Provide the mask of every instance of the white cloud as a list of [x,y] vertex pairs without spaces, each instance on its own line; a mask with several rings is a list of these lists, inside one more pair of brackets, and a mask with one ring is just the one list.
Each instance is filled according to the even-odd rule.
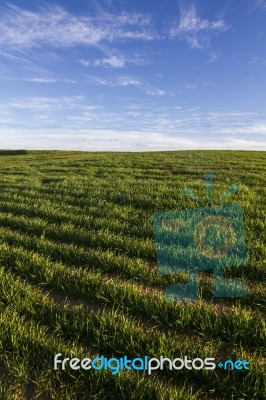
[[50,111],[54,112],[60,110],[65,110],[82,108],[84,105],[85,96],[74,96],[66,97],[68,96],[56,97],[36,97],[29,97],[15,98],[5,102],[5,107],[10,110],[17,109],[26,110],[31,112]]
[[27,58],[13,54],[7,51],[6,52],[2,51],[0,51],[0,56],[8,59],[12,61],[13,61],[26,64],[30,62],[29,61]]
[[105,54],[105,57],[96,59],[85,59],[83,58],[79,60],[79,63],[86,67],[97,67],[99,66],[107,68],[116,68],[120,69],[125,67],[129,65],[137,65],[141,66],[143,65],[147,65],[151,62],[149,62],[147,53],[145,53],[138,51],[131,54],[123,54],[116,49],[109,46],[103,45],[99,45],[98,48],[100,50]]
[[186,83],[185,86],[186,89],[196,89],[197,88],[197,84],[195,83]]
[[266,59],[261,57],[254,56],[254,58],[253,56],[250,62],[251,64],[255,64],[266,65]]
[[79,62],[83,65],[87,67],[88,66],[96,67],[98,66],[102,66],[116,68],[123,68],[126,64],[125,58],[122,56],[112,56],[101,59],[99,59],[92,61],[81,59]]
[[9,111],[1,110],[0,111],[0,125],[8,124],[12,124],[14,121],[14,120],[11,113]]
[[107,80],[109,79],[102,78],[98,76],[90,75],[86,75],[86,77],[88,80],[90,82],[97,85],[104,86],[109,86],[113,87],[116,86],[112,80]]
[[135,78],[134,78],[127,76],[119,76],[117,80],[117,85],[120,86],[140,86],[142,85],[141,81]]
[[25,81],[37,83],[43,83],[47,84],[49,83],[53,83],[57,82],[57,80],[53,78],[25,78]]
[[110,56],[112,57],[101,59],[103,60],[98,60],[98,65],[101,65],[99,64],[110,66],[110,67],[121,68],[125,66],[125,61],[124,57],[120,56],[121,57],[114,56]]
[[266,0],[253,0],[253,9],[259,9],[263,11],[266,11]]
[[105,53],[109,53],[108,56],[103,58],[94,60],[81,59],[80,58],[79,63],[86,67],[96,67],[100,66],[108,68],[123,68],[130,64],[139,65],[145,65],[149,64],[148,60],[146,59],[145,55],[137,53],[135,54],[131,57],[126,57],[125,55],[119,54],[111,54],[110,50],[104,49]]
[[20,129],[4,130],[0,129],[1,147],[13,149],[21,148],[30,149],[45,149],[72,150],[95,151],[151,151],[174,150],[195,150],[204,149],[223,150],[228,149],[232,150],[236,149],[241,150],[266,150],[266,140],[260,141],[245,139],[236,139],[231,137],[215,138],[210,139],[205,137],[196,138],[191,135],[186,137],[182,137],[177,134],[174,136],[157,131],[145,132],[137,130],[129,131],[120,131],[108,129],[85,129],[77,131],[73,130],[55,131],[51,129],[39,132]]
[[[118,98],[113,102],[112,107],[105,107],[104,99],[101,104],[92,104],[86,96],[63,96],[61,97],[19,97],[7,100],[0,105],[0,128],[3,135],[1,144],[3,148],[11,145],[9,139],[9,131],[17,132],[19,141],[20,133],[27,130],[34,140],[42,132],[44,139],[40,142],[40,146],[44,146],[45,136],[45,128],[51,141],[49,149],[55,146],[64,146],[82,149],[83,142],[75,142],[69,133],[74,132],[79,137],[79,132],[89,134],[98,139],[92,139],[92,144],[102,149],[109,148],[105,136],[100,136],[100,132],[107,131],[113,132],[114,138],[120,138],[120,133],[123,132],[123,142],[132,147],[141,148],[152,148],[165,149],[165,145],[173,144],[173,149],[182,143],[187,148],[205,148],[230,148],[230,146],[242,148],[249,145],[254,149],[264,149],[266,137],[266,115],[254,112],[244,112],[237,110],[221,110],[209,112],[205,112],[199,107],[185,108],[178,105],[170,107],[156,105],[153,100],[142,97],[141,105],[129,99],[123,98],[123,103]],[[133,86],[146,91],[151,90],[150,95],[159,95],[155,90],[139,87],[144,82],[122,74],[115,83],[121,86]],[[138,132],[142,139],[134,140],[127,132]],[[57,135],[61,135],[61,142],[57,142]],[[111,80],[104,83],[110,86]],[[31,142],[28,134],[28,147]]]
[[212,51],[208,51],[209,58],[208,61],[209,63],[213,63],[217,61],[219,57],[219,54],[216,53]]
[[201,19],[197,14],[196,7],[193,5],[185,8],[181,7],[180,11],[181,15],[179,22],[173,26],[170,30],[170,37],[182,39],[186,40],[190,47],[200,49],[205,48],[206,44],[207,46],[212,35],[218,34],[228,29],[228,28],[223,19],[219,19],[212,21],[205,19]]
[[87,77],[91,83],[93,83],[97,85],[115,87],[122,87],[133,86],[138,88],[143,91],[147,94],[151,96],[162,96],[166,94],[167,93],[163,90],[159,88],[154,87],[145,81],[138,78],[130,77],[132,76],[123,75],[114,77],[111,79],[107,79],[96,76],[91,75],[87,75]]
[[251,125],[249,129],[250,131],[250,133],[261,134],[262,134],[266,135],[266,121],[262,122],[256,122],[252,125]]
[[15,77],[6,77],[4,78],[13,81],[21,81],[34,83],[45,84],[49,84],[61,82],[75,84],[78,82],[74,80],[64,79],[39,77],[21,77],[23,78]]
[[105,12],[100,12],[97,16],[75,15],[71,14],[59,6],[52,5],[46,6],[36,12],[27,10],[10,4],[1,7],[0,26],[0,45],[10,53],[11,50],[28,50],[42,46],[49,45],[54,48],[70,48],[76,46],[95,46],[102,42],[111,42],[130,39],[135,40],[150,40],[154,38],[154,34],[151,30],[151,18],[147,15],[124,13],[116,15]]

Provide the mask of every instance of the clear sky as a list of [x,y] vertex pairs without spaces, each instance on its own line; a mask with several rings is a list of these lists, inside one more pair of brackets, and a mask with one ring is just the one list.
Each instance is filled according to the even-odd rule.
[[0,3],[0,147],[6,148],[94,150],[122,150],[237,149],[266,150],[266,0],[201,0],[197,1],[157,0],[69,0],[60,1],[12,0]]

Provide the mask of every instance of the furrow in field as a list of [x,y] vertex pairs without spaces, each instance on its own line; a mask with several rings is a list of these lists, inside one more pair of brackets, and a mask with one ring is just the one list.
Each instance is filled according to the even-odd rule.
[[97,356],[99,354],[87,354],[82,347],[73,342],[63,342],[57,338],[49,335],[47,328],[41,326],[35,322],[29,321],[19,314],[13,309],[9,307],[0,311],[0,321],[1,325],[0,336],[0,346],[2,350],[2,357],[10,363],[10,356],[17,365],[16,371],[18,374],[24,371],[20,376],[21,385],[16,384],[23,392],[27,383],[32,382],[43,383],[49,395],[61,395],[61,398],[75,400],[81,399],[86,395],[92,395],[98,393],[102,393],[103,397],[108,396],[114,396],[119,399],[126,398],[132,398],[136,400],[139,398],[156,399],[191,399],[189,392],[189,387],[184,388],[180,387],[176,388],[170,385],[161,384],[156,377],[149,379],[143,374],[143,376],[137,374],[125,372],[120,372],[117,376],[102,370],[97,371],[93,370],[87,371],[78,370],[74,371],[69,369],[53,371],[53,361],[54,355],[60,352],[63,357],[77,357],[81,358],[93,356]]
[[33,235],[27,235],[22,233],[14,228],[6,228],[0,227],[0,241],[4,242],[10,245],[21,246],[26,249],[32,250],[47,256],[50,260],[57,261],[62,261],[65,265],[75,267],[81,267],[88,269],[108,272],[116,274],[120,277],[128,278],[134,281],[139,281],[144,284],[162,286],[179,281],[185,280],[182,274],[168,277],[160,275],[156,265],[152,268],[149,263],[139,258],[132,258],[125,255],[119,255],[114,253],[110,250],[105,250],[81,247],[74,244],[53,241],[46,238]]
[[34,218],[26,217],[22,214],[17,216],[15,211],[14,213],[0,213],[0,224],[3,226],[10,227],[12,226],[18,229],[24,230],[25,233],[32,233],[36,235],[41,235],[53,240],[62,241],[66,243],[73,243],[87,247],[100,248],[104,250],[110,250],[118,254],[127,254],[128,256],[148,258],[153,256],[154,248],[154,243],[150,240],[143,240],[119,234],[115,234],[106,230],[90,230],[77,227],[70,223],[58,224],[54,223],[50,223],[38,217]]
[[[149,355],[155,357],[165,356],[174,359],[177,355],[181,357],[187,355],[189,359],[199,357],[203,358],[216,356],[217,352],[221,352],[220,345],[217,341],[209,341],[204,343],[199,339],[187,337],[169,337],[162,333],[155,330],[143,331],[142,326],[138,325],[135,320],[113,310],[92,314],[80,307],[69,307],[68,302],[62,307],[51,301],[47,296],[43,297],[41,291],[16,278],[4,269],[0,273],[0,301],[7,306],[12,306],[19,315],[23,314],[45,324],[51,325],[53,329],[60,330],[65,338],[74,336],[79,340],[89,340],[96,353],[103,352],[119,357],[126,354],[131,358],[138,356]],[[221,374],[205,371],[201,376],[196,370],[192,372],[184,369],[178,374],[192,382],[197,378],[202,384],[215,387],[220,385]],[[252,379],[260,379],[262,370],[262,358],[257,354],[255,356],[241,350],[234,349],[235,358],[244,355],[257,367],[252,369]],[[165,376],[171,375],[171,371],[164,371]]]
[[[89,197],[88,204],[83,207],[78,206],[75,201],[73,204],[67,202],[67,198],[63,196],[57,198],[53,195],[49,196],[40,196],[39,192],[34,192],[23,187],[22,190],[9,191],[5,193],[0,193],[0,206],[2,211],[17,211],[17,213],[28,213],[32,216],[36,214],[45,218],[50,221],[65,222],[73,220],[80,225],[88,228],[88,225],[96,228],[108,224],[108,228],[116,232],[122,232],[143,238],[147,238],[152,236],[151,225],[151,220],[147,222],[146,214],[137,210],[133,210],[128,207],[115,207],[114,204],[105,200],[99,199],[99,194],[93,198]],[[69,199],[73,202],[73,198],[69,195]]]
[[265,324],[260,313],[252,311],[244,307],[233,307],[225,312],[217,314],[212,307],[204,302],[189,304],[167,302],[157,293],[144,292],[135,284],[126,282],[116,279],[111,279],[100,274],[78,268],[74,270],[58,263],[52,263],[45,258],[33,252],[26,251],[21,248],[9,247],[1,244],[1,265],[5,266],[18,273],[45,285],[78,295],[94,299],[104,303],[110,303],[116,306],[120,305],[126,308],[134,315],[142,315],[155,320],[167,328],[172,327],[183,331],[192,330],[208,337],[220,337],[224,340],[253,346],[265,344]]
[[[119,234],[115,234],[106,230],[90,230],[73,225],[69,223],[62,224],[50,223],[37,217],[33,218],[25,217],[22,209],[18,216],[16,212],[10,213],[0,213],[0,225],[14,228],[22,230],[26,233],[32,233],[40,236],[44,236],[52,240],[56,240],[61,242],[77,244],[79,246],[100,248],[104,250],[110,250],[117,254],[127,254],[132,257],[141,257],[145,259],[155,259],[154,250],[154,244],[152,240],[143,240]],[[248,265],[242,268],[228,268],[226,273],[228,277],[232,276],[261,281],[266,279],[266,270],[260,262],[258,265]]]
[[[33,236],[26,236],[14,230],[4,228],[0,228],[0,241],[4,242],[10,245],[20,246],[24,249],[31,250],[45,256],[51,261],[60,262],[69,267],[81,267],[85,270],[91,270],[94,272],[105,272],[113,274],[119,279],[124,278],[128,278],[132,281],[138,282],[149,286],[145,286],[145,291],[155,292],[156,288],[160,289],[174,283],[186,283],[186,278],[184,274],[165,276],[161,276],[157,269],[151,268],[143,261],[139,259],[132,259],[125,256],[116,255],[109,251],[105,251],[90,249],[83,249],[74,245],[55,242]],[[257,308],[258,305],[265,309],[266,297],[266,291],[262,284],[247,284],[249,292],[247,297],[239,300],[233,299],[226,299],[225,304],[230,306],[238,302]],[[205,274],[204,279],[200,281],[199,294],[200,298],[212,299],[212,287],[213,283],[209,275]],[[217,302],[220,309],[225,308],[224,301]],[[157,286],[153,288],[149,285]]]

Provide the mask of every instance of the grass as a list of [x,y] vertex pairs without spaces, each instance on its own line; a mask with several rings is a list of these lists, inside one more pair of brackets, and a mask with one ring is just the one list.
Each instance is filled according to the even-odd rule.
[[[46,151],[0,151],[0,369],[0,399],[188,399],[265,399],[265,301],[266,297],[265,194],[266,158],[264,152],[220,151],[194,151],[147,153],[94,153]],[[194,208],[198,205],[180,191],[185,184],[194,190],[203,200],[207,200],[203,174],[210,171],[215,172],[214,193],[217,199],[233,182],[238,184],[238,192],[224,202],[229,204],[236,202],[243,207],[249,258],[247,266],[225,267],[225,277],[242,279],[248,287],[248,296],[243,299],[212,299],[212,273],[200,273],[199,301],[183,303],[164,301],[162,290],[170,284],[185,282],[187,274],[161,275],[157,267],[152,221],[153,213]],[[117,358],[126,355],[130,358],[147,356],[154,357],[213,357],[217,360],[244,359],[250,361],[250,371],[201,370],[157,371],[150,376],[145,372],[124,371],[115,376],[109,371],[93,371],[53,370],[53,356],[60,352],[66,356],[79,357],[103,355]]]

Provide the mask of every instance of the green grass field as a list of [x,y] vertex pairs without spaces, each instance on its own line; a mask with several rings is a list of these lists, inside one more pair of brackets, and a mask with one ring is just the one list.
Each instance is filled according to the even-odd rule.
[[[51,151],[0,151],[0,393],[0,399],[56,399],[60,400],[105,399],[236,399],[255,400],[266,399],[265,352],[266,246],[265,242],[266,196],[266,152],[216,151],[193,151],[146,153],[98,153]],[[249,265],[226,269],[225,276],[243,279],[248,287],[248,297],[241,299],[212,299],[212,273],[200,273],[200,298],[198,302],[179,303],[164,301],[162,290],[170,284],[184,281],[184,275],[160,275],[157,265],[151,216],[156,212],[171,211],[198,207],[195,202],[182,194],[181,189],[186,184],[202,198],[206,200],[204,172],[215,172],[214,195],[218,198],[233,182],[238,184],[238,192],[226,199],[225,203],[239,202],[244,211],[246,236],[249,258]],[[119,358],[126,355],[130,358],[147,356],[154,357],[212,357],[224,359],[247,359],[250,363],[250,371],[203,370],[155,371],[150,377],[146,372],[124,371],[115,376],[109,371],[53,370],[53,357],[59,352],[68,357],[93,357],[99,355]]]

